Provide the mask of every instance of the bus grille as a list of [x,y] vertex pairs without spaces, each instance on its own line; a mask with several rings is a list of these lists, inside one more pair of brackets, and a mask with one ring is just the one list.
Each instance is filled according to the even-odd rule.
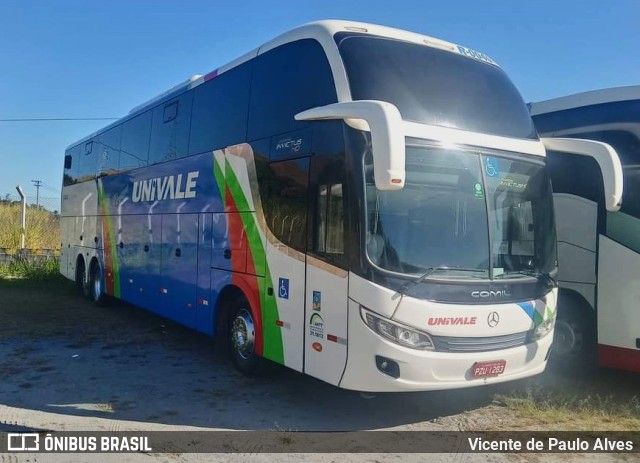
[[463,337],[431,336],[435,346],[435,350],[439,352],[484,352],[512,348],[524,345],[529,342],[532,331],[499,336],[485,337]]

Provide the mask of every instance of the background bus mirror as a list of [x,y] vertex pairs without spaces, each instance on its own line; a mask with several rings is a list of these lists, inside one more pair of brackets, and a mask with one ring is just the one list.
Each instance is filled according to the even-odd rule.
[[617,153],[613,147],[606,143],[590,140],[566,138],[540,138],[544,144],[546,149],[562,153],[569,153],[593,157],[598,164],[600,168],[603,180],[605,199],[605,206],[607,211],[618,211],[621,205],[623,189],[623,173],[621,163]]
[[357,119],[365,121],[371,133],[375,186],[380,190],[396,190],[404,188],[405,178],[405,142],[401,116],[397,107],[390,103],[374,100],[361,100],[357,101],[336,103],[303,111],[295,116],[295,120]]
[[70,169],[72,165],[72,156],[70,155],[65,155],[64,162],[64,169]]

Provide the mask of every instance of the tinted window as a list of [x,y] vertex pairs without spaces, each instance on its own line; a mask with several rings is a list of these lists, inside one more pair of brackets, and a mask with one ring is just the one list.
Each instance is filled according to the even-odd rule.
[[633,133],[621,130],[594,130],[596,131],[583,132],[570,135],[573,138],[581,138],[601,141],[609,144],[615,149],[619,156],[623,165],[624,184],[621,211],[634,216],[640,218],[640,141],[637,136]]
[[258,161],[256,165],[260,182],[260,196],[268,227],[279,241],[301,252],[306,252],[306,218],[308,195],[308,185],[309,157],[301,159],[269,163],[265,161]]
[[328,61],[320,44],[314,40],[308,39],[290,43],[264,53],[255,59],[251,91],[251,109],[249,118],[248,139],[253,140],[287,132],[306,127],[308,123],[295,121],[294,115],[304,110],[336,102],[337,98],[332,74]]
[[[568,129],[578,129],[582,132],[592,132],[596,130],[610,130],[615,129],[617,124],[619,130],[629,129],[620,125],[630,123],[636,124],[640,122],[640,100],[629,101],[615,102],[576,108],[533,116],[537,132],[545,136],[561,136]],[[577,130],[572,130],[576,134]]]
[[246,141],[246,135],[251,73],[251,63],[245,63],[239,67],[232,69],[197,87],[194,91],[189,154],[196,154],[221,148]]
[[536,138],[536,134],[526,106],[517,90],[502,70],[495,66],[451,52],[417,44],[369,36],[347,36],[339,34],[336,39],[345,65],[353,100],[371,99],[387,101],[397,106],[405,120],[478,132],[521,138]]
[[122,125],[118,125],[101,134],[94,140],[93,147],[93,151],[95,151],[97,163],[97,175],[105,175],[114,173],[117,171],[119,162],[121,141]]
[[144,166],[147,164],[152,118],[152,111],[148,111],[125,122],[123,126],[122,143],[121,153],[119,167],[121,171]]
[[175,99],[155,107],[153,111],[149,159],[149,163],[162,162],[180,158],[186,156],[188,152],[190,121],[193,92],[186,92]]
[[78,146],[71,148],[66,151],[66,155],[71,156],[71,167],[67,169],[64,169],[63,180],[63,185],[66,186],[76,183],[77,179],[78,167],[80,159],[81,151],[83,149],[83,145],[78,145]]
[[92,140],[81,144],[77,147],[78,151],[78,160],[77,182],[83,182],[95,178],[97,164],[96,147],[96,140]]

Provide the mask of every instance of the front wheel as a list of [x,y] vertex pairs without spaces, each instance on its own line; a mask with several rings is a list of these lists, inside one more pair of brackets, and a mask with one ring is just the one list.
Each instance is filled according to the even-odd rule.
[[595,319],[592,308],[585,303],[581,304],[577,301],[560,297],[558,304],[558,313],[555,327],[552,354],[553,360],[557,363],[569,366],[578,363],[587,363],[595,362],[594,355],[596,342],[595,335]]
[[228,329],[228,336],[230,348],[230,354],[232,362],[239,371],[248,376],[254,375],[260,371],[264,360],[256,353],[256,331],[254,322],[249,305],[245,298],[241,297],[231,307],[230,319]]

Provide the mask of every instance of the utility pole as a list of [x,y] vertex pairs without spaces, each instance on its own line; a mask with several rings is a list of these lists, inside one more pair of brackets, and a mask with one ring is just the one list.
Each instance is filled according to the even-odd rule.
[[16,188],[21,198],[22,202],[22,209],[21,232],[21,249],[23,250],[25,249],[26,227],[26,196],[21,186],[17,185]]
[[36,206],[39,207],[39,189],[42,184],[42,181],[40,180],[31,180],[36,188],[37,191],[36,196]]

